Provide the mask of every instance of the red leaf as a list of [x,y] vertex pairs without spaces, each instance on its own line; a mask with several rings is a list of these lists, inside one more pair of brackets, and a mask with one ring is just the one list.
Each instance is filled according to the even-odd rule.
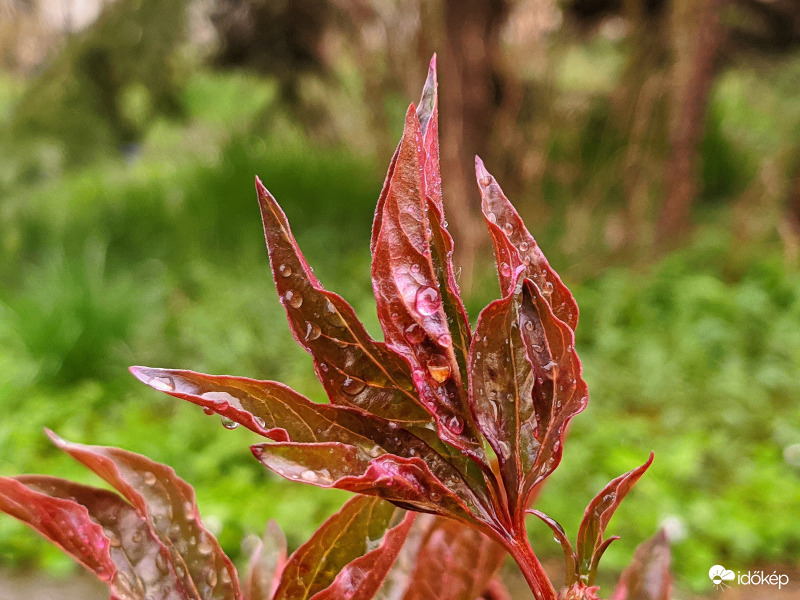
[[[315,444],[333,442],[345,450],[336,450],[358,459],[355,476],[361,476],[369,462],[382,456],[396,455],[400,461],[406,459],[425,464],[427,469],[425,477],[435,479],[428,484],[434,487],[445,485],[467,505],[473,514],[481,514],[478,501],[459,471],[426,442],[398,425],[354,408],[314,403],[280,383],[227,376],[213,376],[187,371],[134,367],[130,369],[137,378],[157,389],[192,402],[242,424],[260,434],[279,442],[293,442],[280,451],[274,444],[264,446],[266,453],[275,452],[290,453],[300,469],[304,460],[316,455]],[[459,504],[456,514],[464,516]],[[309,468],[302,468],[300,474]]]
[[613,480],[591,501],[586,510],[580,526],[577,541],[577,553],[579,569],[589,585],[593,583],[598,563],[603,553],[612,539],[604,540],[603,535],[610,519],[622,501],[638,480],[653,462],[653,456],[652,452],[647,462],[641,466]]
[[355,600],[370,600],[390,568],[403,543],[414,518],[412,514],[407,514],[400,524],[386,531],[400,514],[398,508],[376,498],[356,497],[346,503],[340,511],[328,519],[289,559],[285,567],[273,600],[294,600],[348,598]]
[[671,559],[670,544],[665,532],[661,530],[652,538],[639,545],[630,564],[623,572],[610,600],[669,600],[671,596],[672,578],[670,571]]
[[404,134],[384,202],[380,208],[379,229],[374,245],[372,275],[379,317],[388,346],[405,358],[412,367],[414,383],[426,408],[435,417],[440,438],[467,452],[482,462],[482,447],[466,401],[461,373],[454,351],[453,343],[432,258],[426,212],[427,206],[420,174],[426,157],[419,141],[423,137],[413,104],[407,113]]
[[216,539],[205,529],[200,521],[193,488],[176,475],[173,469],[140,455],[112,447],[90,446],[67,442],[48,430],[49,436],[54,444],[85,465],[114,487],[136,510],[139,515],[147,520],[153,533],[169,551],[176,573],[186,589],[197,589],[200,598],[226,600],[241,597],[235,567],[221,549]]
[[496,542],[474,529],[466,527],[454,520],[426,515],[418,518],[401,555],[379,596],[384,600],[475,600],[484,593],[506,556],[504,549]]
[[576,554],[562,526],[556,521],[547,515],[535,509],[528,509],[526,513],[535,515],[550,527],[554,535],[555,539],[561,546],[564,553],[565,561],[565,588],[579,580],[579,574],[577,570],[578,563]]
[[465,494],[471,494],[457,474],[445,479],[447,487],[419,457],[403,458],[388,453],[374,458],[354,446],[336,442],[313,444],[278,443],[254,445],[252,450],[257,459],[274,471],[290,480],[299,481],[322,487],[331,487],[365,495],[376,496],[405,507],[420,511],[453,516],[462,520],[472,522],[484,516],[482,510],[472,498],[461,498],[448,488],[461,488]]
[[87,509],[75,502],[47,495],[29,488],[20,481],[10,478],[0,478],[0,510],[12,516],[33,528],[44,537],[59,547],[110,587],[113,593],[115,589],[116,568],[110,556],[110,543],[99,524],[93,522]]
[[265,534],[258,542],[251,555],[249,563],[248,574],[242,585],[243,600],[272,600],[273,595],[276,590],[286,563],[286,539],[281,529],[275,521],[269,520]]
[[487,171],[481,159],[476,156],[476,173],[482,198],[482,209],[493,241],[502,293],[506,295],[513,289],[516,270],[522,265],[525,269],[524,277],[531,279],[537,285],[552,307],[554,315],[574,330],[578,320],[578,307],[573,297],[558,275],[549,264],[532,235],[528,231],[519,215],[502,191],[492,175]]
[[[106,541],[105,547],[116,569],[112,580],[107,582],[112,595],[143,600],[154,597],[172,600],[179,600],[198,597],[196,590],[184,588],[178,580],[168,551],[153,534],[146,520],[139,516],[132,506],[115,493],[105,490],[82,485],[54,477],[29,475],[13,478],[35,494],[29,501],[31,506],[41,505],[43,496],[75,503],[86,509],[93,522],[100,526]],[[47,521],[40,518],[32,526],[42,528]],[[93,548],[99,549],[101,544],[96,544]],[[61,530],[64,534],[75,533]]]
[[461,381],[467,381],[466,364],[471,335],[468,317],[460,296],[460,291],[455,278],[455,273],[452,261],[453,249],[453,240],[446,228],[445,223],[439,157],[438,126],[438,101],[436,67],[436,55],[431,61],[427,78],[417,111],[423,135],[422,148],[424,154],[423,179],[424,195],[426,199],[428,226],[430,233],[430,243],[431,259],[439,289],[442,295],[442,306],[446,315],[452,341],[453,349],[461,374]]
[[353,309],[342,297],[323,288],[310,269],[293,236],[286,217],[271,195],[257,178],[256,184],[273,275],[278,293],[286,311],[292,333],[297,340],[314,358],[315,370],[332,403],[359,407],[373,414],[401,422],[428,423],[431,418],[418,403],[408,366],[403,359],[381,343],[372,340],[357,318]]
[[527,507],[534,487],[552,472],[560,460],[564,433],[569,420],[586,406],[589,391],[583,379],[580,362],[574,350],[574,334],[568,326],[553,315],[551,308],[536,285],[529,280],[518,286],[524,269],[518,267],[512,290],[507,296],[488,305],[479,317],[470,352],[470,391],[475,420],[497,455],[512,513],[519,518]]

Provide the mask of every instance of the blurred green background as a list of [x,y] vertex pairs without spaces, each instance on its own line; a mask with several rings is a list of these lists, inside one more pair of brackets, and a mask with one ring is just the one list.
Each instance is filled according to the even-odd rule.
[[[271,283],[252,180],[257,173],[283,206],[319,279],[351,301],[373,335],[380,336],[369,279],[369,234],[374,207],[408,101],[417,99],[431,53],[439,51],[444,188],[471,319],[499,293],[470,173],[474,153],[482,154],[582,308],[577,344],[591,392],[590,407],[574,421],[562,463],[539,502],[574,537],[584,506],[609,479],[643,462],[651,449],[657,460],[612,521],[610,532],[622,536],[603,559],[608,581],[628,562],[634,547],[664,524],[673,536],[678,593],[709,593],[708,567],[800,569],[800,66],[800,7],[790,0],[560,0],[432,0],[419,2],[306,0],[130,0],[100,1],[0,0],[0,476],[37,471],[92,482],[83,469],[45,442],[43,426],[77,442],[118,445],[170,464],[196,488],[202,513],[229,553],[239,559],[241,541],[276,517],[295,547],[344,500],[344,494],[286,483],[264,470],[249,454],[250,433],[225,429],[197,409],[138,385],[125,369],[133,363],[282,380],[316,400],[324,400],[307,355],[293,342]],[[70,572],[70,561],[10,518],[0,518],[0,568]],[[542,525],[530,523],[536,549],[555,558],[561,552]]]

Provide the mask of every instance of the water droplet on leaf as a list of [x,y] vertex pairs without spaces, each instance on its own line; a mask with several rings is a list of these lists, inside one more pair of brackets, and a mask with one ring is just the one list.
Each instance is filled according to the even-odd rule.
[[503,229],[506,234],[509,235],[513,232],[514,228],[512,224],[508,222],[504,224]]
[[207,556],[211,554],[213,550],[213,546],[206,540],[202,540],[197,546],[198,552],[202,555]]
[[413,323],[404,330],[404,336],[410,344],[419,344],[425,339],[426,335],[424,329],[416,323]]
[[512,271],[510,266],[506,262],[502,262],[499,266],[499,271],[501,275],[505,277],[509,277],[511,275]]
[[410,268],[410,271],[415,274],[420,272],[420,268],[419,264],[412,264]]
[[451,369],[446,358],[440,355],[433,355],[429,360],[427,364],[427,368],[430,375],[437,383],[442,383],[450,377]]
[[314,482],[318,480],[318,476],[317,475],[314,471],[310,470],[306,470],[301,473],[300,477],[305,481]]
[[424,316],[430,316],[437,312],[441,306],[441,299],[437,291],[431,287],[422,287],[417,291],[415,303],[417,311]]
[[497,218],[495,214],[493,213],[488,213],[487,218],[491,223],[496,224],[497,220]]
[[301,294],[288,289],[284,297],[286,301],[294,308],[299,308],[303,303],[303,298]]
[[222,426],[229,430],[232,430],[237,428],[239,424],[228,417],[222,415],[221,420]]
[[307,325],[307,329],[305,339],[307,341],[312,341],[317,339],[321,336],[321,331],[320,327],[315,324],[308,322]]
[[158,376],[152,378],[148,381],[148,385],[160,391],[169,392],[174,391],[175,387],[172,377],[168,376]]
[[360,393],[366,386],[365,382],[361,381],[361,380],[349,377],[346,377],[342,384],[342,389],[345,393],[349,395],[354,396]]
[[156,476],[151,472],[146,472],[143,476],[144,482],[149,486],[153,486],[156,482]]
[[290,266],[284,264],[280,265],[279,270],[280,274],[285,277],[289,277],[292,273],[292,270]]

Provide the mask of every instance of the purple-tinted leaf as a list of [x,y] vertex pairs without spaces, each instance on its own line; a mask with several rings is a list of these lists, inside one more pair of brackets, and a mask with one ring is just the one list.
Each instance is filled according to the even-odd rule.
[[661,530],[652,538],[639,545],[630,564],[623,572],[610,600],[670,600],[672,583],[672,577],[670,572],[671,560],[670,544],[665,531]]
[[281,529],[275,521],[269,520],[265,534],[258,542],[251,555],[246,579],[241,583],[243,600],[271,600],[279,582],[286,562],[286,539]]
[[54,444],[88,467],[115,488],[136,510],[139,515],[147,520],[153,533],[168,550],[178,578],[185,589],[197,589],[199,598],[229,600],[241,597],[235,567],[223,552],[214,536],[205,529],[200,521],[193,488],[176,475],[173,469],[140,455],[112,447],[90,446],[68,442],[47,431]]
[[638,480],[653,462],[653,456],[652,452],[647,462],[639,467],[614,479],[591,501],[586,510],[579,529],[577,544],[577,553],[579,569],[588,584],[593,584],[598,562],[611,540],[604,540],[603,535],[610,519],[622,501]]
[[299,481],[322,487],[330,487],[381,498],[418,511],[452,516],[467,521],[474,522],[476,513],[483,517],[482,510],[468,495],[466,499],[455,494],[451,489],[462,487],[463,481],[458,475],[452,474],[448,477],[437,478],[425,462],[419,458],[403,458],[390,454],[385,454],[375,457],[354,446],[336,442],[310,444],[280,443],[254,445],[251,449],[258,460],[280,475],[294,481]]
[[406,568],[407,575],[404,585],[394,584],[392,591],[384,595],[385,599],[422,600],[475,600],[482,595],[507,555],[500,545],[478,531],[452,520],[439,517],[422,516],[418,518],[422,536],[421,542],[413,548],[413,554],[409,559],[410,564]]
[[430,232],[430,247],[432,264],[442,298],[442,306],[446,315],[456,360],[459,366],[462,382],[467,380],[466,362],[471,336],[468,318],[460,296],[460,291],[455,279],[455,273],[452,261],[453,249],[453,240],[445,225],[439,157],[438,124],[438,96],[437,89],[436,56],[433,56],[427,78],[417,110],[423,136],[422,141],[422,149],[424,154],[423,173],[423,192],[426,199],[428,225]]
[[271,195],[257,178],[256,184],[273,275],[279,296],[286,310],[292,333],[297,340],[314,358],[315,370],[332,403],[359,407],[373,414],[397,421],[425,424],[431,418],[418,402],[411,379],[410,371],[405,361],[382,343],[372,340],[356,316],[351,306],[340,296],[324,289],[310,269],[293,236],[286,217]]
[[568,586],[578,580],[579,576],[577,569],[577,557],[571,543],[568,538],[562,526],[556,521],[547,515],[535,509],[527,509],[527,513],[535,515],[550,527],[554,535],[555,540],[560,544],[564,553],[565,561],[565,587]]
[[195,590],[183,588],[175,573],[167,548],[153,535],[146,520],[139,516],[132,506],[115,493],[48,476],[26,475],[14,479],[33,492],[77,503],[86,509],[92,520],[100,526],[107,541],[108,551],[116,569],[113,579],[109,584],[111,592],[123,598],[146,600],[155,597],[167,600],[179,600],[198,597]]
[[492,175],[487,171],[481,159],[476,156],[476,173],[482,198],[482,208],[494,245],[500,283],[503,295],[507,295],[514,288],[514,274],[519,266],[525,267],[525,277],[533,280],[552,307],[554,315],[574,330],[578,321],[578,307],[573,297],[558,275],[550,266],[535,240],[525,226],[520,216],[504,194]]
[[286,564],[273,600],[306,600],[313,597],[322,600],[347,598],[368,600],[380,584],[391,566],[405,539],[414,517],[409,514],[397,525],[387,531],[400,516],[401,511],[387,502],[374,498],[356,497],[347,502],[340,511],[331,517],[316,531],[314,535],[291,556]]
[[405,358],[413,369],[412,378],[424,405],[435,418],[440,437],[482,461],[482,447],[466,401],[461,373],[454,351],[453,342],[431,254],[426,212],[427,206],[421,176],[425,155],[419,143],[423,136],[413,104],[407,113],[404,134],[381,212],[380,223],[373,254],[372,276],[379,317],[388,346]]
[[58,546],[85,568],[94,574],[114,591],[116,568],[110,556],[110,543],[101,526],[91,520],[88,510],[76,502],[47,495],[29,488],[19,481],[11,478],[0,478],[0,510],[12,516],[33,528],[44,537]]
[[[479,514],[478,502],[458,470],[423,440],[391,421],[387,421],[354,408],[314,403],[281,383],[226,376],[213,376],[187,371],[134,367],[130,370],[139,379],[155,388],[204,407],[208,411],[216,412],[264,436],[279,442],[293,442],[285,452],[291,452],[301,466],[304,454],[303,445],[333,442],[347,449],[347,454],[358,457],[357,475],[363,474],[362,466],[381,456],[394,455],[415,461],[424,461],[432,475],[470,506],[473,513]],[[265,450],[279,452],[276,445],[267,445]],[[312,456],[315,450],[309,447],[307,456]]]
[[470,394],[476,422],[496,453],[512,512],[519,517],[527,507],[534,487],[552,472],[560,460],[564,433],[569,420],[585,407],[589,394],[583,378],[580,362],[574,350],[574,334],[568,326],[554,316],[550,306],[536,285],[529,280],[518,286],[523,270],[518,266],[515,282],[507,296],[488,305],[479,317],[470,352]]

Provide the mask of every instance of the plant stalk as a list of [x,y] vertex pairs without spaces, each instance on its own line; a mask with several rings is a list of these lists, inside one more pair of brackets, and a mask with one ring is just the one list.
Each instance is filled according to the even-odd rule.
[[527,538],[527,535],[523,529],[522,535],[518,536],[508,545],[508,549],[521,571],[536,600],[557,600],[558,597],[556,591],[531,547]]

